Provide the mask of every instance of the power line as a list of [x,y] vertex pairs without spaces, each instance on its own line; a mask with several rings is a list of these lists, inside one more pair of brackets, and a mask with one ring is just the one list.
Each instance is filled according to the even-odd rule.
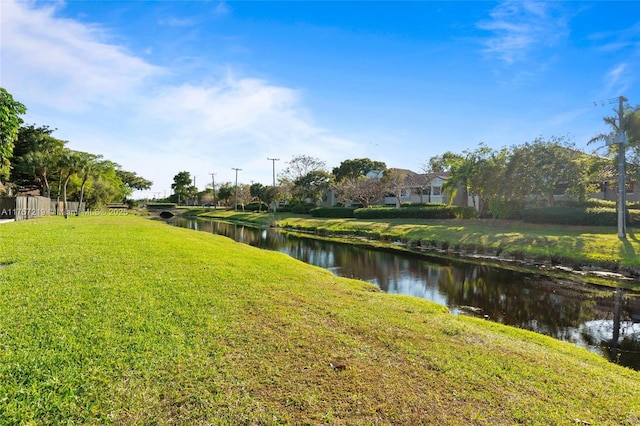
[[606,99],[604,100],[594,101],[593,104],[595,106],[599,106],[603,107],[607,104],[614,104],[619,101],[619,99],[622,97],[615,97],[613,98]]

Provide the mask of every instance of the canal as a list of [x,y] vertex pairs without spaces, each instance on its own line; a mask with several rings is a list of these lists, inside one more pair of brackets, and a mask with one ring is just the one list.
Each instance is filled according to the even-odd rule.
[[473,264],[454,259],[427,258],[423,255],[392,252],[329,241],[313,239],[271,228],[266,229],[211,220],[172,218],[168,224],[226,236],[240,242],[264,249],[279,251],[304,262],[330,270],[339,276],[363,280],[375,284],[383,291],[420,297],[447,306],[452,313],[476,316],[508,325],[541,333],[580,346],[633,369],[640,370],[640,293],[596,286],[576,281],[560,280],[533,273],[527,273],[491,266]]

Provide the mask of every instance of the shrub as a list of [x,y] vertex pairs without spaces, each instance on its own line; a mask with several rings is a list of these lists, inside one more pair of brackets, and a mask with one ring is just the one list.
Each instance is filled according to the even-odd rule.
[[268,211],[268,205],[263,202],[253,201],[245,205],[244,209],[246,210],[244,211]]
[[582,201],[575,201],[571,200],[561,201],[556,202],[556,206],[561,207],[587,208],[616,208],[616,202],[614,201],[604,200],[592,198]]
[[477,217],[477,213],[473,207],[462,207],[442,205],[429,205],[428,207],[408,208],[410,207],[398,208],[388,208],[384,207],[374,208],[363,208],[354,210],[354,217],[361,219],[405,218],[428,219],[443,219],[466,218],[473,218]]
[[292,213],[301,214],[309,214],[311,210],[315,208],[315,204],[309,203],[301,203],[293,205],[292,204],[291,211]]
[[521,219],[521,213],[525,206],[525,202],[522,200],[510,200],[506,201],[500,200],[493,200],[489,202],[489,212],[493,218],[500,219]]
[[310,211],[311,216],[315,217],[336,218],[354,218],[354,208],[346,207],[317,207]]
[[[528,209],[522,210],[522,218],[524,222],[535,223],[569,225],[594,226],[617,226],[617,211],[613,208],[606,208],[602,207],[596,208],[589,208],[556,206],[542,208]],[[631,226],[640,226],[640,211],[632,210],[627,212],[627,224]]]

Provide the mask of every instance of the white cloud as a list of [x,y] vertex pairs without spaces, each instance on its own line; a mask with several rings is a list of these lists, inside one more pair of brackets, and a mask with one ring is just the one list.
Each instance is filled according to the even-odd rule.
[[629,67],[627,63],[618,64],[606,74],[604,79],[605,81],[606,93],[624,92],[628,89],[629,81],[632,77],[629,71]]
[[162,73],[161,69],[130,55],[122,48],[102,41],[107,38],[106,32],[98,26],[86,25],[70,20],[55,17],[56,7],[32,8],[29,3],[2,1],[2,84],[41,102],[55,104],[57,108],[68,110],[82,110],[96,103],[111,106],[116,99],[126,97],[137,90],[148,78]]
[[[271,182],[272,165],[266,157],[281,157],[281,165],[293,156],[301,154],[316,156],[332,166],[357,154],[359,145],[336,136],[314,124],[303,104],[301,92],[262,80],[236,75],[229,69],[220,76],[212,75],[202,81],[181,80],[180,71],[159,67],[134,55],[110,41],[110,32],[104,28],[58,17],[55,7],[36,7],[32,4],[2,0],[2,85],[28,107],[27,123],[37,118],[39,122],[59,129],[56,136],[69,140],[69,147],[101,154],[156,183],[152,191],[166,191],[174,175],[181,170],[191,171],[202,183],[209,172],[218,172],[221,182],[233,167],[243,168],[243,181]],[[171,85],[162,80],[167,75],[179,82]],[[216,7],[227,7],[223,2]]]
[[593,33],[589,38],[599,44],[599,49],[606,52],[618,52],[625,49],[629,49],[631,55],[636,55],[640,54],[640,22],[638,22],[628,28],[620,29],[616,31],[599,32]]
[[491,19],[478,24],[478,28],[494,33],[494,36],[485,40],[485,51],[488,55],[498,57],[508,65],[524,58],[532,50],[540,46],[551,46],[559,39],[567,35],[568,31],[566,20],[560,15],[554,15],[555,11],[551,3],[534,1],[505,1],[491,11]]
[[227,15],[231,13],[231,9],[225,1],[221,1],[217,3],[216,4],[214,10],[214,16],[219,17]]

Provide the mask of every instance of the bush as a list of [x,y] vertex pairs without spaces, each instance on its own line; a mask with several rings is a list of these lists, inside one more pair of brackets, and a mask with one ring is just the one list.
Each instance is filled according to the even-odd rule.
[[311,216],[315,217],[334,218],[354,218],[354,208],[346,207],[317,207],[310,211]]
[[640,210],[640,202],[630,202],[632,203],[627,203],[627,208],[630,210]]
[[309,214],[311,210],[315,208],[315,204],[309,203],[299,203],[301,204],[296,204],[291,206],[291,212],[297,214]]
[[[593,226],[617,226],[617,211],[613,208],[586,208],[576,207],[557,206],[532,209],[526,209],[522,211],[522,221],[530,223],[570,225]],[[634,226],[640,226],[640,211],[631,211],[627,210],[627,225]]]
[[363,208],[354,210],[354,217],[361,219],[405,218],[426,219],[432,219],[477,218],[477,213],[473,207],[462,207],[442,205],[430,205],[427,207],[415,207],[411,208],[407,207],[395,208],[379,207],[381,208]]
[[247,211],[268,211],[268,206],[267,204],[263,202],[254,201],[245,205],[244,210]]
[[614,201],[604,200],[592,198],[584,201],[575,201],[569,200],[556,202],[556,206],[561,207],[588,208],[616,208],[616,202]]
[[500,219],[521,219],[521,213],[525,206],[525,202],[522,200],[511,200],[507,201],[497,200],[493,200],[489,202],[489,212],[493,218]]

